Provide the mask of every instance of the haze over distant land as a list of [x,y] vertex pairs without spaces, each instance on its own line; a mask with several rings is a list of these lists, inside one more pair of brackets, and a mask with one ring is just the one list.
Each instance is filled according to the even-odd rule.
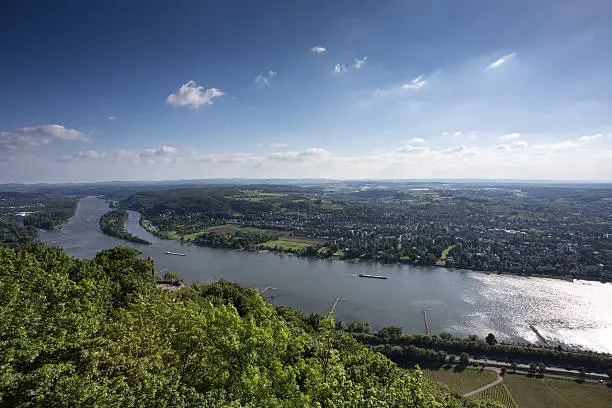
[[0,183],[38,183],[231,178],[268,179],[462,179],[603,181],[612,173],[612,53],[608,52],[612,30],[612,1],[546,0],[524,4],[509,0],[493,2],[418,2],[401,0],[384,2],[324,1],[299,2],[266,1],[264,5],[244,1],[208,2],[177,1],[154,6],[110,0],[91,8],[90,4],[5,1],[0,14],[0,44],[3,49],[0,104]]

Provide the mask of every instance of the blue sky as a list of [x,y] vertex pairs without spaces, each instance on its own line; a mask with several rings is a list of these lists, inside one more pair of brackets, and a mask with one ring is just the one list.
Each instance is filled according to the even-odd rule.
[[186,1],[4,1],[0,7],[0,107],[0,182],[55,182],[226,177],[433,178],[481,178],[609,180],[612,168],[612,2],[606,0],[568,1],[234,1],[212,2]]

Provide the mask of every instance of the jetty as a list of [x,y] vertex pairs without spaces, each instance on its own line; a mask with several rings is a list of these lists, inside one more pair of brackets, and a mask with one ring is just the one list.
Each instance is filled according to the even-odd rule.
[[183,256],[187,256],[186,254],[174,252],[169,251],[165,251],[167,252],[163,252],[168,255]]
[[425,329],[426,335],[430,335],[430,331],[428,317],[427,310],[423,310],[423,315],[424,319]]
[[543,337],[534,325],[530,324],[529,323],[529,328],[534,332],[541,342],[547,345],[549,345],[545,338]]
[[357,276],[364,278],[382,279],[388,279],[388,277],[387,276],[379,275],[361,274],[360,274]]
[[336,297],[330,308],[329,312],[328,313],[328,317],[330,317],[334,312],[337,305],[340,301],[344,300],[346,300],[339,297]]

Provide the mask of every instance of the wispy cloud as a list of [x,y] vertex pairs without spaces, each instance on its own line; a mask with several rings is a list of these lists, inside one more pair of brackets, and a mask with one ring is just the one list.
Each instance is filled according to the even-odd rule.
[[352,68],[359,69],[367,62],[368,58],[368,56],[364,56],[363,58],[359,59],[355,59],[353,63],[351,65]]
[[279,74],[275,71],[271,70],[265,74],[261,74],[256,76],[254,80],[255,83],[262,85],[267,85],[271,83],[271,81]]
[[603,137],[603,134],[599,133],[589,136],[582,136],[576,141],[581,142],[588,142],[594,140],[599,139]]
[[522,150],[526,148],[530,146],[529,145],[526,141],[518,140],[508,144],[501,144],[494,147],[494,150],[501,151],[508,151],[506,152]]
[[487,66],[487,69],[491,69],[499,67],[515,57],[517,53],[513,53],[509,54],[502,57],[493,62]]
[[334,73],[348,72],[347,71],[347,67],[345,65],[341,64],[336,64],[334,68]]
[[203,89],[205,88],[197,85],[192,79],[181,86],[176,93],[168,96],[166,102],[176,106],[187,106],[197,108],[203,105],[208,105],[213,104],[213,99],[225,95],[225,93],[216,88]]
[[168,146],[162,146],[155,149],[150,148],[142,151],[138,154],[138,158],[157,157],[168,158],[174,154],[177,153],[178,149],[174,147]]
[[0,151],[5,150],[14,150],[25,149],[47,144],[55,140],[62,140],[87,142],[91,141],[91,137],[84,133],[74,129],[70,129],[58,124],[47,124],[17,129],[13,131],[4,131],[0,132]]
[[509,133],[511,134],[507,134],[501,137],[502,140],[510,141],[511,140],[515,140],[520,138],[520,134],[518,133]]
[[315,46],[311,48],[310,47],[310,51],[314,53],[315,54],[320,54],[327,51],[326,48],[325,48],[321,46]]
[[334,67],[334,73],[338,73],[347,72],[349,67],[350,68],[355,69],[359,69],[367,62],[368,58],[368,56],[364,56],[364,57],[360,59],[356,59],[349,65],[348,66],[344,64],[336,64]]
[[408,143],[421,144],[425,143],[427,141],[424,139],[419,137],[415,137],[407,141]]
[[92,149],[78,152],[69,156],[64,156],[56,160],[64,162],[86,160],[105,159],[112,162],[125,162],[144,163],[169,162],[176,157],[178,151],[175,147],[167,146],[162,146],[158,148],[149,148],[142,150],[132,150],[120,149],[113,151],[106,152]]
[[328,156],[330,153],[326,149],[320,148],[310,148],[299,152],[276,152],[269,155],[268,157],[273,160],[288,161],[299,161],[304,160],[308,158]]
[[418,89],[424,86],[427,82],[422,75],[421,75],[413,79],[410,83],[404,84],[402,86],[403,88],[408,89]]
[[397,150],[395,153],[404,154],[423,153],[429,151],[429,149],[425,147],[419,146],[417,146],[407,145]]
[[117,120],[117,118],[115,116],[111,115],[109,117],[108,115],[108,120]]
[[274,143],[269,146],[272,148],[285,148],[289,146],[287,145],[289,144],[280,142],[278,143]]

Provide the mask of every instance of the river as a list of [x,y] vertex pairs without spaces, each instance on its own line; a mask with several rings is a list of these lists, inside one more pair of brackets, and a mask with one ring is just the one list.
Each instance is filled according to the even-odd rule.
[[[99,228],[99,217],[109,210],[107,203],[99,198],[88,197],[79,201],[76,213],[59,231],[41,232],[41,238],[45,243],[65,249],[70,255],[81,258],[92,257],[100,250],[120,245],[128,246],[142,251],[142,257],[151,256],[155,261],[157,271],[169,270],[180,274],[187,283],[215,278],[222,278],[253,288],[275,287],[279,290],[267,290],[264,294],[272,303],[288,305],[309,312],[326,313],[337,295],[343,299],[336,308],[336,319],[348,322],[355,320],[370,321],[375,328],[393,324],[402,326],[406,333],[424,332],[423,310],[427,310],[432,334],[448,331],[464,336],[474,333],[484,338],[490,331],[502,340],[538,342],[537,337],[527,325],[532,323],[550,342],[612,353],[612,284],[582,281],[570,282],[543,278],[489,275],[483,273],[434,267],[394,266],[364,263],[352,264],[339,261],[304,259],[286,255],[266,254],[204,248],[156,238],[139,226],[139,213],[130,212],[126,228],[130,233],[151,241],[152,245],[135,244],[104,235]],[[387,280],[357,278],[359,273],[387,275]],[[165,255],[166,251],[184,253],[188,256]]]

